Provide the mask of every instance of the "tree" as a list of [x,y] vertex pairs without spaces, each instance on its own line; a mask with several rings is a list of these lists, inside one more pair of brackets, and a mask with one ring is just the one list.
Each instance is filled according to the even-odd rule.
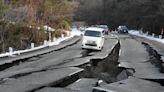
[[8,24],[7,23],[3,23],[6,11],[7,11],[7,7],[4,2],[4,0],[0,0],[0,47],[2,48],[2,52],[5,52],[5,41],[4,37],[5,39],[5,34],[6,28],[3,27],[8,27]]
[[[77,20],[85,21],[89,24],[96,24],[98,20],[101,23],[99,24],[104,23],[108,24],[111,29],[115,29],[120,25],[125,25],[133,29],[139,29],[143,28],[145,31],[149,31],[151,33],[155,33],[159,34],[159,33],[161,26],[164,26],[164,17],[163,19],[164,11],[164,1],[162,0],[102,0],[101,1],[101,4],[100,2],[94,5],[91,5],[95,3],[90,3],[94,1],[97,2],[101,0],[99,0],[79,0],[84,3],[82,5],[81,3],[77,11],[74,19]],[[88,8],[86,7],[91,6]],[[88,4],[85,4],[86,3]]]
[[[3,50],[4,53],[5,51],[5,49],[10,46],[16,49],[23,49],[28,48],[31,42],[36,43],[34,44],[38,45],[45,40],[48,39],[47,35],[44,30],[43,27],[45,25],[51,26],[51,27],[56,29],[60,29],[64,28],[65,29],[69,29],[69,27],[71,24],[73,14],[75,7],[74,8],[75,4],[72,1],[68,0],[0,0],[0,47],[2,47],[2,49],[0,52]],[[39,31],[38,28],[38,27],[40,27]],[[61,33],[63,32],[59,32],[57,33]],[[32,28],[30,27],[31,25],[32,27]]]

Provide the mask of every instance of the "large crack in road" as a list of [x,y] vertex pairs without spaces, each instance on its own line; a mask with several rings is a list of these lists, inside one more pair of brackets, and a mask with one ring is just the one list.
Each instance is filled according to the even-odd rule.
[[[161,59],[162,58],[160,54],[153,48],[147,43],[136,39],[135,37],[131,36],[131,38],[122,39],[121,37],[123,48],[121,49],[123,49],[121,59],[119,62],[122,64],[118,66],[125,68],[126,72],[129,77],[128,78],[124,80],[120,80],[119,82],[109,83],[110,84],[101,85],[101,87],[94,87],[92,91],[93,92],[133,92],[163,92],[164,86],[163,68],[164,69],[163,63]],[[143,85],[140,87],[138,87],[138,85]],[[128,58],[127,56],[132,56]],[[131,57],[135,57],[135,59],[133,58]],[[138,42],[135,42],[136,41]]]
[[[92,89],[92,87],[98,86],[100,85],[99,81],[102,81],[104,83],[111,83],[126,79],[129,76],[127,71],[123,68],[118,67],[119,62],[118,61],[120,49],[120,43],[118,42],[113,49],[108,55],[108,56],[103,59],[91,59],[90,62],[79,66],[75,66],[84,69],[84,71],[80,73],[76,74],[73,75],[63,79],[58,82],[53,83],[49,85],[48,86],[48,87],[55,88],[66,88],[75,83],[76,83],[82,79],[93,79],[98,80],[93,84],[91,85],[93,86],[89,88]],[[44,87],[30,91],[31,92],[33,92],[44,89]],[[92,52],[90,51],[85,51],[85,56],[90,55],[88,54]],[[91,91],[86,91],[88,92],[92,91],[90,90]],[[74,89],[73,87],[72,91]],[[75,89],[76,91],[76,88]]]
[[123,68],[119,68],[118,66],[119,62],[118,64],[119,51],[120,47],[120,43],[118,43],[109,54],[106,58],[102,59],[91,59],[89,64],[81,66],[81,68],[84,68],[85,72],[79,76],[86,78],[97,78],[97,79],[105,81],[107,83],[109,83],[117,81],[117,77],[123,70]]
[[[158,70],[160,73],[164,73],[164,68],[162,58],[160,54],[153,48],[147,43],[146,42],[142,42],[142,43],[146,48],[147,52],[149,53],[149,57],[150,57],[148,61],[149,62],[151,62],[154,66],[158,68]],[[164,86],[164,79],[147,79],[158,83],[159,83]]]
[[161,73],[164,73],[164,68],[163,63],[161,59],[161,55],[155,50],[147,43],[143,42],[142,44],[146,47],[147,52],[149,53],[149,58],[150,56],[149,62],[150,62],[158,68]]
[[[67,76],[60,78],[57,80],[53,81],[41,86],[39,86],[27,91],[28,92],[44,92],[44,89],[49,88],[55,89],[58,90],[69,89],[70,91],[68,92],[75,92],[73,91],[82,92],[91,92],[93,91],[93,87],[97,87],[104,84],[109,84],[118,82],[122,80],[126,80],[130,76],[134,77],[136,75],[134,75],[136,71],[135,68],[133,68],[119,67],[120,62],[118,62],[120,53],[121,45],[119,41],[112,49],[110,53],[104,58],[98,58],[94,59],[90,58],[90,61],[77,66],[78,65],[75,66],[75,65],[63,67],[62,65],[65,64],[72,62],[77,59],[89,57],[94,55],[92,50],[82,50],[81,55],[81,56],[76,57],[63,60],[64,61],[56,65],[49,66],[40,70],[33,71],[25,73],[21,73],[10,76],[7,78],[2,78],[0,83],[6,85],[6,81],[10,80],[20,79],[25,76],[35,75],[35,73],[39,73],[53,71],[75,67],[82,70],[80,72],[76,72]],[[149,55],[149,60],[145,62],[149,62],[150,62],[159,69],[160,72],[163,73],[164,69],[162,64],[161,57],[158,53],[158,52],[153,49],[150,45],[144,42],[142,42],[142,45],[144,45]],[[156,82],[162,84],[160,85],[164,85],[164,81],[160,79],[161,80],[155,79],[143,79],[146,80]],[[87,87],[81,88],[80,91],[78,87],[82,85],[87,85]],[[130,38],[128,37],[129,38],[124,38],[125,40]],[[96,92],[101,92],[101,91],[97,91],[96,89]],[[102,91],[104,92],[106,92],[107,91]],[[145,63],[144,62],[140,62],[143,63]],[[60,88],[62,89],[57,89]]]

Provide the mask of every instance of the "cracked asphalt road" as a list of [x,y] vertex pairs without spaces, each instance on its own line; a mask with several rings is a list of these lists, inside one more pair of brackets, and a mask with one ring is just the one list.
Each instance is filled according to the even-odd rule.
[[[162,85],[163,85],[164,75],[163,73],[160,73],[159,69],[151,62],[152,56],[149,55],[153,54],[157,54],[155,53],[149,53],[153,51],[148,51],[147,47],[142,44],[144,42],[145,42],[153,48],[148,50],[152,50],[156,51],[162,55],[164,48],[164,46],[161,44],[157,42],[151,41],[147,39],[142,38],[130,35],[117,34],[120,41],[121,46],[119,59],[118,61],[120,62],[119,67],[125,68],[128,73],[130,73],[131,77],[130,75],[127,79],[113,83],[104,85],[99,86],[101,87],[96,87],[94,88],[95,92],[102,92],[102,90],[106,92],[110,91],[119,92],[163,92],[164,88]],[[157,62],[161,62],[159,61],[154,61]],[[153,56],[157,56],[159,55],[155,55]],[[159,57],[155,57],[153,58],[157,58]],[[153,60],[157,60],[159,59],[155,59]]]
[[[127,73],[131,73],[127,79],[123,80],[113,83],[108,84],[104,83],[100,84],[100,87],[95,87],[96,91],[104,90],[108,90],[118,92],[154,92],[155,89],[158,92],[163,92],[164,87],[159,84],[161,83],[155,80],[163,81],[164,77],[164,74],[159,72],[157,68],[150,62],[148,62],[150,59],[148,51],[146,51],[146,47],[141,42],[147,42],[156,50],[162,55],[164,48],[161,44],[154,42],[141,38],[133,36],[121,34],[113,34],[106,37],[104,48],[101,52],[97,51],[86,52],[86,51],[81,49],[81,40],[76,44],[67,47],[53,52],[28,59],[27,62],[24,62],[6,69],[0,72],[0,92],[80,92],[78,91],[85,92],[91,92],[93,86],[100,79],[96,78],[90,78],[92,79],[86,78],[80,79],[66,87],[54,87],[50,85],[54,84],[58,84],[56,83],[61,82],[63,78],[71,77],[73,75],[77,73],[83,72],[82,68],[77,66],[90,63],[90,59],[102,59],[106,58],[118,41],[119,40],[121,47],[118,62],[120,63],[118,67],[124,68],[124,71],[118,76],[121,76]],[[142,85],[143,87],[141,88],[137,85]],[[82,55],[86,53],[87,55]]]
[[[108,36],[105,42],[105,45],[102,51],[101,52],[95,51],[89,54],[93,54],[90,56],[83,57],[81,53],[85,51],[81,49],[81,42],[80,40],[77,44],[70,46],[69,46],[63,49],[49,53],[50,54],[40,55],[39,57],[35,57],[30,59],[29,58],[27,62],[24,62],[6,69],[0,72],[1,83],[0,86],[0,92],[23,92],[32,91],[41,87],[43,87],[53,83],[72,74],[82,71],[82,70],[84,70],[74,66],[80,65],[89,61],[91,57],[94,58],[100,57],[103,58],[111,51],[112,47],[116,44],[117,40],[118,39],[111,39]],[[110,42],[110,44],[107,43]]]

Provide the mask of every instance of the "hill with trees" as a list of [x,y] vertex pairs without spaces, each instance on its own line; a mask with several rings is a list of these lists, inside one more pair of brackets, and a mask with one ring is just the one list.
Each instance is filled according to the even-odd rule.
[[[160,34],[162,29],[164,28],[164,0],[0,0],[0,53],[8,51],[8,47],[12,47],[17,50],[18,49],[25,49],[30,47],[30,43],[34,43],[37,45],[43,44],[43,40],[48,40],[48,35],[43,28],[44,24],[56,29],[56,31],[52,33],[52,37],[59,37],[66,30],[70,30],[70,26],[73,21],[86,21],[89,25],[96,24],[109,24],[110,29],[114,30],[120,25],[126,25],[130,29],[141,29],[146,32],[147,30],[150,34],[153,33]],[[78,3],[75,2],[78,1]]]
[[12,47],[16,50],[19,49],[25,49],[30,47],[30,43],[34,43],[37,45],[43,44],[43,41],[47,39],[48,41],[48,35],[45,31],[43,27],[46,25],[56,29],[56,31],[52,33],[53,38],[54,37],[59,37],[64,31],[65,30],[70,30],[70,27],[74,10],[76,5],[75,4],[75,3],[69,0],[0,0],[0,52],[6,52],[8,49],[8,47]]
[[[164,1],[162,0],[79,0],[80,3],[78,9],[75,14],[74,19],[78,21],[86,21],[89,25],[94,24],[108,24],[110,28],[114,30],[115,29],[120,25],[125,25],[129,27],[131,29],[142,29],[145,31],[149,31],[149,33],[153,33],[160,34],[162,28],[164,28]],[[93,5],[92,5],[93,3],[91,2],[95,2],[97,4]]]

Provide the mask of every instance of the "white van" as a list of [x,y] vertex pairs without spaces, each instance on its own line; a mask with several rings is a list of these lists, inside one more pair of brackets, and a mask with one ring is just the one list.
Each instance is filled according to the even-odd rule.
[[90,27],[86,29],[83,35],[82,40],[82,48],[85,49],[102,50],[101,49],[103,48],[104,42],[104,34],[103,33],[104,29],[95,27]]

